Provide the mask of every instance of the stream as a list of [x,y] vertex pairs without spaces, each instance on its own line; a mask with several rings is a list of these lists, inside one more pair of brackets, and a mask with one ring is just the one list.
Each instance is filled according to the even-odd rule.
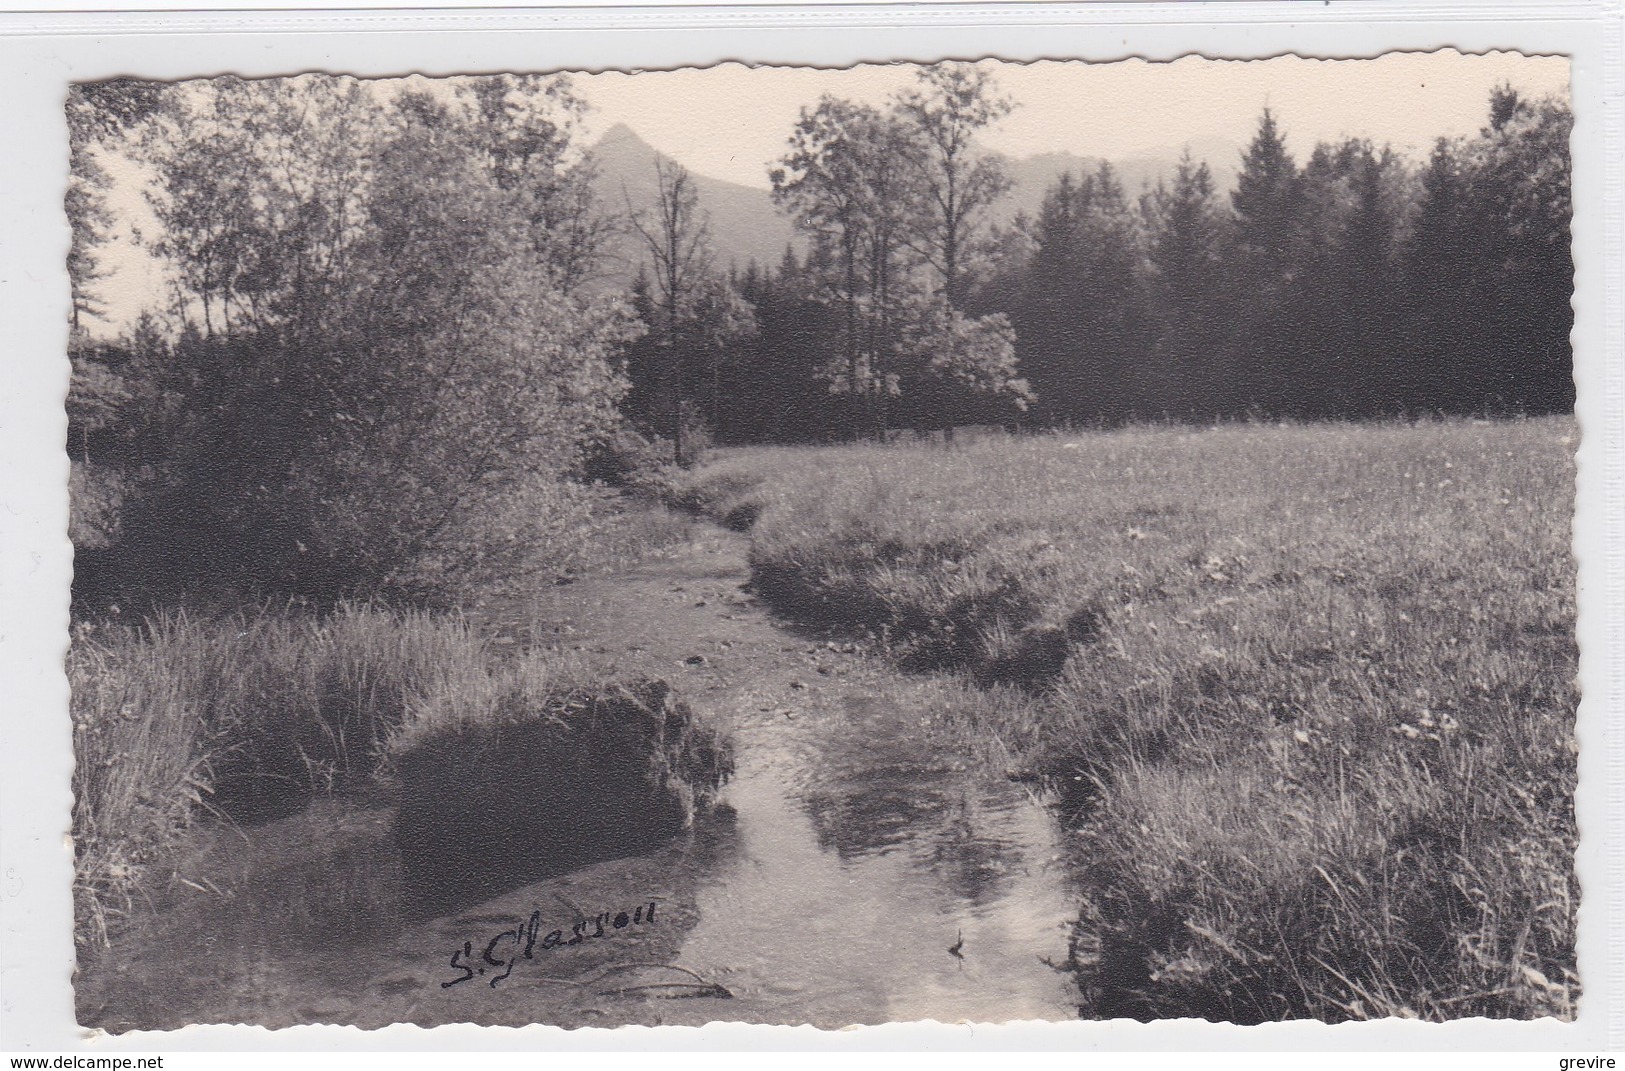
[[[1078,901],[1069,889],[1055,819],[1023,786],[950,749],[933,729],[932,681],[903,675],[852,646],[778,621],[748,594],[747,539],[697,523],[689,542],[633,568],[470,611],[503,643],[551,645],[601,675],[664,677],[687,703],[734,734],[737,768],[717,807],[674,842],[648,855],[610,860],[506,891],[424,920],[374,911],[395,889],[387,861],[390,808],[353,800],[320,798],[304,814],[204,843],[169,906],[79,979],[80,1021],[114,1030],[228,1021],[278,1026],[321,1021],[375,1027],[397,1022],[586,1026],[701,1024],[715,1020],[838,1027],[898,1021],[992,1022],[1075,1019],[1079,993],[1063,965]],[[586,937],[520,956],[530,919],[530,941],[553,929]]]
[[734,997],[726,1007],[709,1000],[667,1001],[663,1022],[703,1022],[715,1018],[828,1026],[928,1019],[978,1022],[1077,1017],[1077,991],[1069,976],[1045,964],[1067,962],[1067,933],[1078,906],[1066,886],[1055,820],[1024,788],[948,752],[929,730],[926,690],[845,644],[819,639],[777,622],[743,590],[748,577],[746,537],[704,526],[681,553],[608,580],[572,586],[533,611],[539,620],[556,620],[578,648],[671,680],[688,703],[732,726],[738,769],[723,794],[724,831],[696,830],[710,850],[690,851],[674,862],[692,868],[695,921],[673,961],[725,987]]

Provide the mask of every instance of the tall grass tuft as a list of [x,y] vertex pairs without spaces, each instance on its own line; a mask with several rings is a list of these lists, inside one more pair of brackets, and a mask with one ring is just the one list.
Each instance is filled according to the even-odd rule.
[[77,943],[83,947],[105,946],[112,926],[129,915],[153,875],[185,831],[210,786],[204,715],[195,698],[202,692],[202,661],[195,646],[177,642],[174,630],[161,631],[146,639],[127,629],[102,630],[81,626],[76,631],[67,659],[75,757],[73,827],[75,846],[74,894]]
[[[398,757],[447,734],[536,717],[549,718],[574,691],[571,666],[548,652],[499,650],[461,617],[348,603],[325,617],[295,611],[203,617],[178,612],[152,618],[139,627],[80,625],[68,655],[76,749],[74,824],[79,942],[88,949],[106,945],[110,932],[140,899],[154,897],[170,877],[165,871],[189,825],[202,813],[245,825],[295,814],[319,794],[374,790],[396,781]],[[697,771],[686,768],[673,774],[679,780]],[[632,761],[654,761],[641,752]]]

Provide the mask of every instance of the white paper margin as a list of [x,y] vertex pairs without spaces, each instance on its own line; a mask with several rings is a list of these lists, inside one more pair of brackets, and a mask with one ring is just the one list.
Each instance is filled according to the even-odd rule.
[[[70,12],[60,0],[39,0],[30,14],[0,12],[0,300],[4,378],[0,398],[0,907],[0,1051],[98,1053],[137,1050],[507,1050],[857,1049],[1208,1050],[1600,1051],[1625,1047],[1625,338],[1622,202],[1621,22],[1619,0],[1424,3],[1378,0],[1351,3],[850,5],[817,7],[582,6],[516,11],[439,5],[442,10]],[[700,66],[728,60],[837,67],[863,61],[969,59],[1259,57],[1288,53],[1335,58],[1444,47],[1569,55],[1572,59],[1577,414],[1581,425],[1576,540],[1580,571],[1580,971],[1585,989],[1577,1022],[1293,1023],[1244,1028],[1197,1022],[965,1025],[903,1024],[841,1031],[715,1024],[709,1027],[562,1031],[556,1028],[398,1027],[372,1032],[336,1027],[208,1027],[107,1037],[73,1023],[69,824],[72,757],[64,673],[71,549],[66,537],[67,227],[61,208],[68,154],[61,110],[68,83],[124,75],[155,78],[324,71],[367,75]]]

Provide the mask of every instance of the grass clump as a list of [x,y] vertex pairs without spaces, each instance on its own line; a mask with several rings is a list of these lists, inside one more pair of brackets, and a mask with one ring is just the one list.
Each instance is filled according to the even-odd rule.
[[915,447],[734,451],[699,476],[761,504],[751,554],[757,589],[785,611],[829,625],[871,629],[907,666],[957,670],[976,683],[1014,685],[1027,696],[977,719],[1022,766],[1047,780],[1075,835],[1084,902],[1073,964],[1097,1014],[1231,1019],[1572,1015],[1575,1007],[1573,752],[1575,689],[1572,420],[1556,418],[1506,423],[1162,429],[979,443],[955,452]]
[[109,636],[80,626],[68,655],[75,762],[73,824],[76,855],[73,887],[77,945],[102,946],[117,923],[128,916],[162,864],[185,833],[210,785],[203,712],[193,700],[199,693],[198,664],[170,634],[157,634],[143,654],[147,672],[131,672],[139,642],[120,631]]
[[645,680],[557,689],[536,659],[526,659],[487,693],[494,706],[476,718],[461,709],[418,718],[391,742],[390,766],[401,798],[395,833],[401,851],[408,900],[433,908],[483,899],[506,888],[593,862],[648,850],[690,825],[698,808],[708,805],[734,768],[731,747],[715,730],[700,723],[664,682]]

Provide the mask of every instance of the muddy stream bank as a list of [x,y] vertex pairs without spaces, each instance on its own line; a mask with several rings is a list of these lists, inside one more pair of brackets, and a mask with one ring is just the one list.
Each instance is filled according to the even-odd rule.
[[396,1022],[587,1026],[735,1021],[823,1026],[929,1019],[975,1022],[1074,1018],[1079,997],[1071,976],[1045,964],[1064,963],[1077,901],[1068,888],[1054,819],[1025,789],[949,748],[933,729],[929,688],[842,644],[777,621],[748,594],[747,538],[697,522],[687,544],[635,568],[482,608],[483,625],[512,642],[558,646],[599,672],[663,678],[691,705],[734,735],[737,769],[716,810],[668,846],[647,855],[602,862],[422,920],[387,908],[400,865],[387,846],[390,811],[376,801],[325,799],[297,817],[244,831],[217,830],[201,838],[159,911],[80,976],[80,1021],[114,1030],[175,1027],[191,1022],[340,1023],[374,1027]]

